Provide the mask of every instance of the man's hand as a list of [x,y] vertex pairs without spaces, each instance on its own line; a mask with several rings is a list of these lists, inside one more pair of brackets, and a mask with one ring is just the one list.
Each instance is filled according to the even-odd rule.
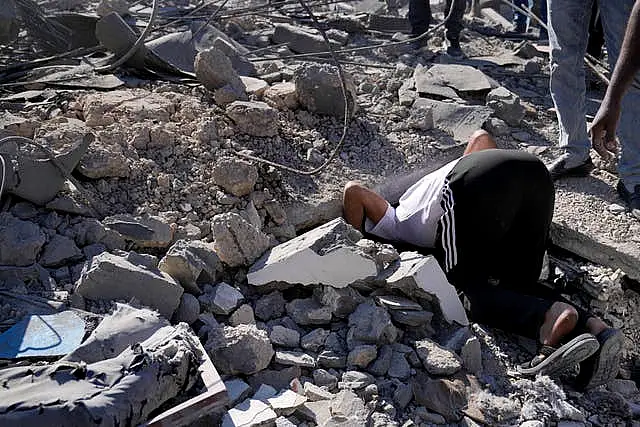
[[605,161],[609,161],[617,152],[616,131],[617,125],[620,115],[620,108],[619,104],[613,104],[605,100],[601,105],[590,127],[589,132],[593,148]]

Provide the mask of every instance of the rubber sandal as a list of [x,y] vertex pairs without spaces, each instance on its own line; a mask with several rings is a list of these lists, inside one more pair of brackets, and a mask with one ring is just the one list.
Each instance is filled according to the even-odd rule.
[[542,345],[539,350],[539,353],[529,362],[522,364],[517,367],[517,371],[523,375],[547,375],[551,376],[569,369],[586,359],[597,351],[599,347],[598,340],[591,334],[586,333],[580,335],[558,348]]
[[580,364],[580,372],[576,379],[576,384],[579,388],[590,389],[607,383],[614,379],[618,374],[620,361],[624,339],[624,335],[619,329],[611,328],[607,328],[598,334],[596,337],[600,345],[600,349]]

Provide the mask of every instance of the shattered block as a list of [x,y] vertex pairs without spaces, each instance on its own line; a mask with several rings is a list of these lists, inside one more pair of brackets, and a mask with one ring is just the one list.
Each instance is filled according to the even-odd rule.
[[270,241],[268,236],[253,226],[238,214],[231,212],[215,215],[212,220],[212,233],[215,239],[214,243],[216,252],[220,259],[228,265],[232,267],[239,266],[248,266],[264,253],[269,247]]
[[119,256],[105,252],[92,258],[91,262],[86,264],[77,283],[76,292],[86,298],[98,300],[127,299],[136,298],[143,304],[158,310],[163,316],[170,318],[180,302],[183,288],[169,276],[158,270],[150,269],[135,265]]
[[219,259],[215,252],[213,244],[195,240],[193,241],[179,240],[172,246],[164,257],[160,260],[159,269],[168,274],[176,280],[187,290],[196,294],[200,293],[200,289],[197,283],[210,283],[214,281],[216,274],[216,270],[219,263]]
[[83,258],[82,253],[73,240],[67,237],[57,234],[45,245],[41,258],[39,261],[42,266],[49,267],[55,267],[60,266],[77,261]]
[[226,113],[234,122],[240,132],[248,135],[261,137],[274,136],[278,134],[278,116],[277,111],[264,102],[254,101],[235,101],[226,107]]
[[[328,48],[324,39],[320,34],[314,33],[299,26],[287,24],[277,24],[271,39],[274,44],[287,44],[290,50],[296,53],[304,53],[325,52]],[[334,49],[340,49],[340,44],[336,42],[330,42]]]
[[349,330],[347,334],[347,344],[351,350],[361,343],[380,345],[394,343],[398,335],[398,331],[391,321],[389,314],[384,308],[373,305],[369,303],[362,303],[358,307],[349,317]]
[[299,283],[304,285],[323,284],[339,288],[343,288],[356,281],[375,276],[378,270],[378,266],[373,258],[365,253],[356,243],[362,238],[361,234],[340,217],[330,222],[280,245],[276,246],[251,267],[247,277],[249,283],[258,286],[273,282]]
[[255,325],[248,325],[244,324],[234,327],[225,326],[213,329],[210,333],[205,348],[209,354],[214,364],[222,373],[231,375],[240,374],[250,375],[265,369],[269,364],[274,354],[273,348],[266,331],[258,329]]
[[273,107],[281,110],[288,109],[295,110],[299,105],[295,83],[291,82],[280,82],[282,83],[277,83],[267,88],[264,93],[263,97],[264,101]]
[[200,52],[196,57],[194,65],[196,76],[201,83],[209,90],[213,90],[221,88],[230,83],[232,86],[245,89],[237,73],[233,68],[232,64],[228,57],[221,51],[215,48],[210,48]]
[[435,127],[451,135],[456,140],[460,142],[466,143],[471,135],[476,131],[481,128],[487,119],[493,114],[493,110],[485,106],[467,105],[462,105],[455,103],[437,101],[425,98],[417,98],[413,105],[413,108],[431,107],[433,110],[433,119]]
[[[325,64],[310,64],[300,68],[295,72],[294,81],[299,101],[301,105],[311,112],[339,117],[343,117],[345,113],[345,104],[341,80],[336,67]],[[347,108],[349,115],[353,115],[357,110],[357,93],[355,84],[351,75],[343,71],[346,86]]]
[[465,326],[469,324],[466,314],[456,290],[448,281],[435,258],[431,256],[424,256],[414,252],[402,252],[400,256],[400,260],[389,268],[385,274],[387,285],[393,289],[398,289],[410,296],[425,293],[436,298],[445,320],[451,323],[456,322],[461,325]]
[[212,170],[212,178],[214,183],[235,196],[239,197],[247,195],[251,193],[258,178],[258,170],[256,166],[247,161],[232,157],[223,157],[218,160]]
[[0,265],[21,266],[26,266],[35,263],[37,257],[46,240],[45,236],[39,226],[31,222],[23,221],[18,219],[9,213],[0,213]]
[[417,67],[414,72],[414,77],[417,90],[421,93],[450,97],[454,99],[458,98],[458,94],[484,92],[490,91],[492,87],[489,78],[481,71],[473,67],[465,65],[449,64],[437,64],[427,69],[424,67]]
[[140,247],[163,248],[169,246],[173,237],[173,232],[169,224],[159,217],[153,216],[135,217],[128,214],[120,214],[105,218],[102,223],[109,228],[116,231],[120,234],[127,240],[134,242],[136,246]]
[[524,117],[526,111],[524,106],[520,102],[519,96],[503,87],[499,87],[492,90],[487,96],[487,106],[491,108],[495,111],[496,116],[512,126],[518,126]]
[[222,420],[222,427],[236,427],[240,426],[247,427],[257,427],[267,425],[273,425],[278,416],[270,406],[258,399],[247,399],[235,407],[229,410],[224,416]]

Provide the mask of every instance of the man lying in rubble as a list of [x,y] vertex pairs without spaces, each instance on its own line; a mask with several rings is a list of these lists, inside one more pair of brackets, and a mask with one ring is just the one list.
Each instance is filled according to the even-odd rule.
[[375,192],[355,182],[349,182],[344,189],[344,218],[355,228],[388,241],[403,242],[421,248],[427,248],[436,258],[452,284],[464,294],[471,318],[476,322],[539,340],[539,353],[529,362],[518,367],[522,374],[556,374],[581,363],[577,386],[591,388],[608,382],[617,375],[623,338],[621,331],[607,326],[603,321],[572,305],[538,281],[546,248],[555,200],[554,186],[545,165],[533,155],[522,151],[497,149],[495,142],[486,131],[477,131],[472,137],[462,157],[423,177],[403,194],[396,208]]

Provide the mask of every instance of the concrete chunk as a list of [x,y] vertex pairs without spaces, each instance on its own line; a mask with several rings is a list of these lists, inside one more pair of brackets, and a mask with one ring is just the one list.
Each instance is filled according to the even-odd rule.
[[37,225],[31,222],[20,220],[8,213],[0,213],[0,265],[26,266],[34,263],[41,249],[46,241],[45,235]]
[[250,375],[265,369],[269,364],[274,353],[273,349],[266,332],[258,329],[255,325],[240,325],[236,327],[225,326],[212,329],[205,347],[214,364],[222,373],[231,375],[240,374]]
[[216,215],[212,218],[212,233],[215,239],[214,246],[217,254],[222,261],[232,267],[251,264],[268,249],[270,242],[268,236],[253,226],[238,214],[230,212]]
[[[343,117],[345,112],[344,96],[342,90],[342,83],[336,67],[325,64],[320,65],[315,64],[302,67],[296,71],[294,78],[298,99],[301,105],[311,112],[339,117]],[[357,94],[355,84],[351,75],[345,72],[344,74],[347,92],[348,115],[351,115],[357,111]]]
[[106,252],[92,258],[91,262],[85,265],[75,291],[86,298],[100,300],[125,299],[136,298],[142,303],[158,310],[163,316],[170,318],[180,302],[183,291],[182,287],[169,276],[158,270],[148,269],[133,264],[124,258]]
[[222,427],[255,427],[269,425],[273,425],[273,424],[278,416],[266,403],[256,399],[247,399],[237,406],[229,410],[224,416],[222,422]]
[[330,222],[293,239],[274,248],[266,254],[251,267],[247,277],[249,283],[258,286],[273,282],[299,283],[304,285],[323,284],[339,288],[343,288],[356,281],[375,276],[378,268],[374,259],[362,251],[356,244],[362,237],[360,233],[349,225],[340,217]]
[[[301,27],[288,24],[276,24],[274,33],[271,37],[273,43],[278,44],[286,43],[291,51],[298,53],[306,53],[323,52],[327,50],[327,46],[323,37],[319,34],[308,31]],[[332,47],[335,49],[340,49],[340,44],[336,42],[331,42]]]
[[200,289],[197,283],[213,282],[215,278],[219,260],[214,250],[214,244],[198,241],[193,241],[179,240],[173,245],[159,263],[159,269],[164,272],[170,275],[175,279],[187,290],[196,294],[200,293]]
[[271,398],[267,399],[267,403],[280,415],[288,415],[294,412],[296,409],[307,401],[306,397],[296,393],[291,390],[283,390],[282,392],[275,396]]
[[493,110],[489,107],[481,106],[461,105],[454,103],[441,102],[425,98],[419,98],[413,103],[413,108],[418,108],[431,107],[433,110],[433,120],[435,126],[453,136],[454,139],[460,142],[467,142],[469,138],[476,130],[480,129],[486,120],[493,114]]
[[173,237],[173,233],[170,225],[158,217],[153,216],[137,217],[126,214],[122,214],[105,218],[102,222],[106,226],[118,232],[127,240],[133,241],[138,247],[146,247],[161,248],[169,246]]
[[432,256],[423,256],[414,252],[404,252],[400,254],[400,259],[395,266],[392,266],[387,274],[391,273],[386,279],[389,287],[401,290],[408,295],[424,292],[437,299],[441,311],[444,317],[449,323],[456,322],[461,325],[465,326],[469,324],[465,311],[455,289],[447,280],[436,259]]
[[520,102],[519,96],[503,87],[499,87],[492,90],[487,96],[487,106],[491,108],[495,111],[496,116],[512,126],[518,126],[524,117],[525,115],[525,107]]
[[254,101],[235,101],[226,107],[226,113],[234,122],[240,132],[248,135],[261,137],[274,136],[278,134],[278,115],[276,110],[264,102]]
[[483,72],[473,67],[465,65],[449,64],[437,64],[428,69],[421,67],[417,67],[414,73],[417,91],[423,93],[428,93],[436,87],[452,88],[455,91],[463,93],[472,92],[486,92],[490,91],[492,87],[489,79]]

